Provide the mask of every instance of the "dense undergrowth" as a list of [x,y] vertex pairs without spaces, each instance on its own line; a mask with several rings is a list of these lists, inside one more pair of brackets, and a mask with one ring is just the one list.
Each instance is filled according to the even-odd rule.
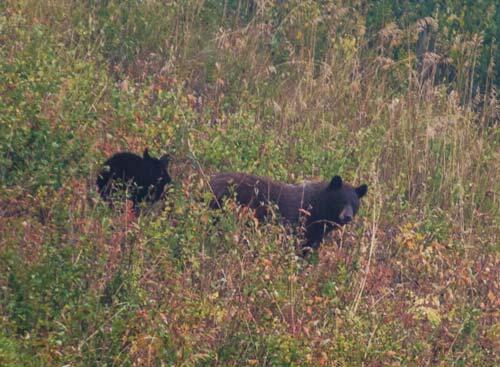
[[[497,37],[499,7],[492,1],[401,2],[321,1],[69,1],[8,0],[0,5],[0,366],[411,366],[493,366],[499,364],[499,160]],[[354,224],[330,237],[310,259],[295,257],[296,239],[275,221],[257,224],[250,214],[234,205],[224,212],[208,212],[207,176],[215,171],[242,170],[294,183],[307,179],[327,179],[336,173],[353,183],[368,182],[370,191]],[[170,174],[174,180],[165,201],[136,218],[127,211],[112,211],[98,199],[93,182],[103,158],[120,149],[141,152],[146,145],[155,154],[170,152],[174,157]]]

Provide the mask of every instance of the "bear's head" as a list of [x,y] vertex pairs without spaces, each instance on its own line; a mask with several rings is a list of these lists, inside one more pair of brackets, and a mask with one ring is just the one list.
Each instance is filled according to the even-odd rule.
[[368,188],[366,184],[355,187],[343,182],[341,176],[335,175],[326,188],[321,194],[320,211],[322,217],[326,220],[332,221],[340,225],[344,225],[350,223],[359,209],[361,198],[366,195]]
[[165,185],[171,182],[171,178],[168,172],[168,165],[170,161],[170,155],[166,154],[162,156],[158,159],[150,156],[147,147],[143,153],[143,158],[145,162],[152,166],[155,177],[157,177],[156,189],[156,195],[155,200],[158,200],[162,192]]
[[359,200],[364,196],[365,196],[368,190],[368,186],[364,184],[357,187],[352,187],[351,185],[343,183],[341,176],[334,176],[327,187],[326,192],[327,202],[331,204],[329,216],[334,222],[342,225],[350,223],[358,211],[359,207]]
[[330,182],[323,188],[318,193],[312,203],[311,214],[308,219],[307,230],[307,235],[310,247],[317,247],[325,234],[332,230],[336,225],[341,226],[351,222],[359,209],[361,198],[366,195],[368,188],[366,184],[355,187],[343,182],[341,176],[334,176]]

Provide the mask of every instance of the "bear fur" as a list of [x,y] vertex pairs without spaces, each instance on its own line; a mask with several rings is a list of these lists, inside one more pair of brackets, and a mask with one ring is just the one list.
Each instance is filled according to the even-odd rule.
[[241,205],[254,209],[256,217],[261,220],[265,217],[268,210],[266,207],[270,204],[277,205],[281,217],[284,221],[295,225],[304,224],[306,241],[303,247],[318,248],[325,235],[338,226],[342,226],[352,221],[360,206],[360,200],[367,192],[368,188],[366,184],[355,187],[343,182],[340,176],[334,176],[330,182],[307,182],[295,185],[279,182],[268,178],[242,173],[221,173],[213,176],[210,181],[210,187],[215,197],[210,204],[211,208],[222,208],[224,198],[230,197],[234,192],[236,201]]
[[145,200],[152,203],[160,199],[164,190],[165,185],[171,182],[171,178],[168,173],[168,165],[171,158],[167,154],[158,159],[150,156],[148,150],[149,149],[145,149],[142,157],[130,152],[120,152],[115,154],[106,161],[98,176],[96,183],[101,196],[106,201],[111,202],[112,196],[119,190],[127,189],[128,197],[133,203],[136,211],[139,203]]

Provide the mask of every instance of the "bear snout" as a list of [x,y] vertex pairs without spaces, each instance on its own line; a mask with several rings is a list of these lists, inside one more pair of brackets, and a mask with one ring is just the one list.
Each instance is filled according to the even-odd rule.
[[353,218],[353,210],[351,206],[350,205],[345,207],[344,208],[340,214],[339,217],[341,224],[347,224],[351,222]]
[[342,218],[342,222],[345,224],[347,224],[351,222],[352,221],[352,217],[350,216],[345,216]]

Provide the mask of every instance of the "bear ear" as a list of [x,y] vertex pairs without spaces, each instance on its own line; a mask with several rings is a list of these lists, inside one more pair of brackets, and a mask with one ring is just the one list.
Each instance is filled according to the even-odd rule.
[[165,155],[161,156],[159,160],[163,166],[167,167],[169,162],[170,162],[170,155],[168,154],[163,154]]
[[355,191],[359,199],[360,198],[367,194],[368,186],[366,184],[362,184],[362,185],[356,188],[355,187]]
[[148,148],[145,148],[143,154],[143,158],[146,159],[151,159],[151,156],[149,155]]
[[340,176],[337,175],[333,177],[328,187],[329,190],[337,190],[341,189],[343,184],[342,179]]

